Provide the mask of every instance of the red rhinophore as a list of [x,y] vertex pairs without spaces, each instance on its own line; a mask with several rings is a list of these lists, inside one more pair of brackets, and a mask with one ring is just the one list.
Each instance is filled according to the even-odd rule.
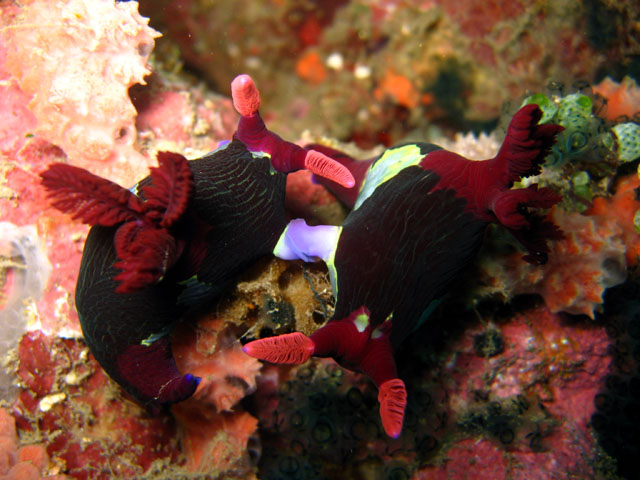
[[193,176],[187,159],[182,155],[171,152],[159,152],[157,156],[159,167],[151,167],[151,184],[142,188],[145,199],[145,206],[148,217],[153,218],[157,215],[160,227],[169,227],[182,216],[186,209],[193,189]]
[[268,153],[271,157],[271,164],[278,171],[287,173],[303,169],[309,169],[318,175],[326,177],[347,188],[352,187],[356,182],[349,171],[338,162],[319,152],[311,153],[297,145],[284,140],[274,133],[268,130],[258,111],[260,104],[260,96],[256,86],[250,76],[244,74],[238,76],[232,81],[231,89],[234,106],[241,116],[234,137],[243,142],[251,151]]
[[97,176],[81,168],[61,163],[54,163],[45,171],[40,174],[43,184],[54,207],[63,212],[71,214],[73,219],[91,225],[112,226],[124,221],[139,220],[144,221],[144,203],[135,195],[128,190],[110,181]]
[[349,170],[344,166],[322,153],[315,150],[310,150],[306,153],[304,164],[305,168],[315,174],[333,181],[346,188],[352,188],[355,184],[355,179]]
[[346,168],[348,169],[355,181],[354,185],[350,188],[346,188],[336,183],[322,177],[316,177],[314,180],[328,188],[331,193],[333,194],[350,209],[354,207],[364,179],[374,159],[366,160],[356,160],[343,152],[320,144],[311,144],[304,147],[307,149],[317,151],[324,154],[330,158],[337,161]]
[[391,438],[398,438],[402,430],[404,414],[407,401],[407,395],[404,383],[401,379],[397,378],[386,381],[379,387],[378,400],[380,404],[380,415],[384,430]]
[[296,332],[288,334],[266,338],[250,342],[243,347],[243,351],[249,356],[273,363],[282,364],[300,364],[305,362],[310,358],[314,351],[315,347],[313,341],[308,337],[300,332]]
[[246,74],[242,74],[235,77],[231,84],[231,90],[234,107],[239,114],[243,116],[251,116],[257,113],[259,109],[261,101],[259,92],[254,82],[250,76]]

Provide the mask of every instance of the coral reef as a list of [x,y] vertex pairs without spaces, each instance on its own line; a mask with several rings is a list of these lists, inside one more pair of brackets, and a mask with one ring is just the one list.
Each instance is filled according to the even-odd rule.
[[[470,461],[477,478],[546,478],[551,475],[563,478],[568,475],[587,478],[610,478],[606,465],[600,465],[589,424],[595,409],[592,400],[599,387],[599,380],[608,368],[608,339],[603,326],[567,323],[541,306],[528,307],[509,317],[487,313],[495,321],[488,327],[449,304],[427,336],[424,330],[410,339],[399,360],[399,367],[409,386],[404,433],[397,439],[386,439],[376,416],[376,392],[362,376],[345,370],[326,360],[314,360],[293,370],[268,366],[259,380],[257,394],[252,397],[252,409],[260,417],[263,454],[259,466],[259,479],[290,479],[411,478],[418,479],[467,478]],[[477,351],[477,338],[489,329],[503,340],[504,349],[488,357]]]
[[593,204],[589,211],[589,215],[603,219],[611,218],[614,211],[617,225],[621,230],[622,239],[626,247],[626,258],[627,264],[631,267],[635,267],[640,259],[640,246],[638,243],[638,235],[640,235],[640,223],[638,220],[638,213],[640,206],[636,192],[638,187],[640,187],[640,180],[637,176],[631,175],[620,179],[617,185],[615,194],[611,198],[599,197],[594,199]]
[[[614,121],[606,120],[608,99],[593,92],[598,90],[598,86],[592,88],[585,84],[569,89],[558,83],[551,83],[544,93],[536,93],[525,98],[523,104],[536,103],[544,112],[542,121],[560,123],[565,129],[561,134],[541,173],[535,180],[542,184],[552,186],[563,195],[562,205],[566,210],[582,212],[588,211],[595,197],[608,197],[615,187],[614,183],[618,169],[640,157],[640,124],[626,121],[628,117],[617,117]],[[627,109],[640,110],[640,105],[635,98],[628,97]]]
[[[517,259],[517,255],[508,251],[513,246],[499,234],[495,234],[493,248],[504,253],[503,261],[491,262],[485,258],[480,266],[481,283],[475,293],[481,296],[494,295],[508,300],[519,294],[536,293],[542,296],[551,311],[587,315],[592,318],[602,309],[603,295],[606,289],[621,283],[626,279],[626,268],[637,263],[637,232],[635,226],[639,204],[634,193],[637,183],[636,177],[614,177],[615,170],[640,156],[637,138],[638,125],[632,122],[612,124],[600,116],[603,112],[602,99],[591,94],[589,88],[569,94],[562,85],[556,85],[546,94],[535,94],[527,97],[523,103],[535,103],[544,111],[542,122],[557,122],[565,127],[538,177],[526,180],[523,185],[534,179],[545,185],[551,185],[563,194],[562,208],[554,209],[553,218],[564,232],[565,238],[553,244],[548,264],[537,272]],[[629,103],[626,108],[640,108]]]
[[[522,104],[536,103],[544,110],[543,123],[556,123],[561,125],[566,129],[559,136],[558,141],[552,151],[552,157],[548,160],[547,165],[557,168],[568,162],[585,164],[590,163],[604,163],[608,160],[607,156],[614,156],[618,163],[633,161],[640,156],[640,126],[634,122],[620,123],[610,126],[600,117],[603,106],[594,111],[594,103],[591,97],[582,93],[571,93],[563,96],[556,94],[549,97],[542,94],[535,94],[526,98]],[[638,102],[635,106],[628,103],[627,108],[640,108],[640,97]]]
[[[86,161],[127,164],[134,168],[136,163],[144,164],[145,160],[133,147],[136,138],[135,109],[128,95],[128,88],[135,84],[144,82],[144,77],[150,73],[147,62],[159,33],[147,26],[147,20],[138,14],[136,2],[70,0],[58,2],[35,2],[19,8],[4,7],[0,29],[0,37],[5,45],[13,45],[4,52],[4,69],[11,74],[24,94],[30,98],[29,108],[38,122],[32,132],[61,148],[74,163],[82,158]],[[51,18],[60,19],[51,23]]]
[[638,280],[635,279],[607,292],[607,300],[605,312],[600,319],[604,324],[614,343],[612,350],[612,360],[609,373],[603,380],[600,391],[594,398],[595,413],[591,416],[591,422],[603,449],[616,460],[619,474],[627,478],[633,478],[637,473],[637,459],[640,452],[639,421],[638,412],[640,397],[640,305],[637,299],[640,292]]
[[[328,2],[271,1],[258,4],[248,1],[218,2],[214,5],[205,0],[161,1],[141,1],[141,10],[166,37],[161,41],[178,45],[186,65],[197,70],[221,89],[237,74],[247,71],[263,86],[266,104],[272,112],[283,112],[282,125],[274,118],[278,130],[297,137],[303,124],[314,132],[345,140],[354,140],[363,146],[396,143],[410,131],[434,120],[452,124],[458,129],[485,125],[498,117],[503,102],[517,98],[526,90],[540,91],[549,79],[572,83],[576,78],[595,82],[603,66],[624,64],[638,52],[637,40],[628,42],[626,35],[636,35],[634,1],[617,2],[600,12],[601,0],[584,3],[573,1],[514,2],[470,0],[454,4],[437,0],[384,1],[336,0]],[[606,29],[608,17],[615,26]],[[560,47],[564,55],[552,54]],[[599,41],[606,30],[606,42]]]
[[[237,2],[141,0],[140,9],[166,37],[162,39],[137,12],[136,1],[0,1],[0,320],[31,330],[9,356],[8,382],[18,383],[19,399],[0,411],[0,478],[266,478],[290,479],[415,478],[615,478],[616,474],[635,478],[637,402],[635,305],[640,223],[637,175],[628,176],[637,156],[638,86],[631,77],[638,52],[637,2],[603,0],[522,2],[362,1],[358,0]],[[490,231],[477,269],[472,268],[452,297],[434,311],[431,327],[412,332],[397,359],[399,374],[408,381],[404,431],[397,440],[385,437],[378,415],[375,389],[366,378],[322,360],[298,368],[265,366],[241,354],[240,342],[298,331],[310,336],[333,315],[335,304],[325,267],[266,258],[242,273],[220,302],[188,318],[173,335],[177,365],[203,378],[192,399],[152,418],[104,374],[82,340],[73,295],[87,228],[48,207],[37,176],[52,162],[65,162],[88,169],[128,187],[145,174],[159,151],[179,151],[189,158],[201,157],[232,136],[238,119],[228,96],[228,82],[240,71],[249,71],[262,86],[269,125],[300,143],[325,143],[360,159],[377,155],[399,139],[427,139],[471,159],[495,156],[504,135],[500,129],[489,135],[467,132],[492,129],[506,99],[518,108],[523,97],[543,93],[558,108],[566,96],[561,113],[568,131],[555,166],[552,157],[540,177],[523,180],[552,186],[563,193],[562,208],[551,212],[566,238],[553,243],[547,266],[535,270],[520,260],[522,253],[500,231]],[[343,223],[347,210],[304,171],[287,179],[286,208],[291,217],[304,217],[310,225]],[[380,149],[368,155],[335,139]],[[621,81],[604,80],[589,89],[575,79],[598,82],[606,73]],[[544,89],[548,78],[576,87]],[[530,293],[540,294],[546,304],[532,303]],[[580,109],[585,96],[592,102],[590,110]],[[586,132],[586,150],[577,133]],[[474,309],[461,312],[461,300]],[[615,288],[627,273],[630,282]],[[570,317],[555,311],[589,316]]]
[[22,339],[12,366],[22,387],[20,395],[11,412],[15,418],[21,444],[44,444],[51,461],[59,471],[78,479],[111,479],[114,471],[123,477],[140,476],[154,465],[178,461],[179,455],[175,438],[175,426],[169,417],[163,416],[152,418],[131,401],[123,398],[92,357],[82,341],[50,337],[37,331],[26,334]]
[[15,426],[15,420],[4,408],[0,408],[0,480],[37,480],[43,478],[54,480],[60,480],[69,479],[66,475],[52,473],[60,468],[50,463],[49,456],[44,446],[38,444],[19,446]]
[[173,336],[172,349],[180,370],[192,372],[202,379],[193,397],[172,407],[172,413],[178,423],[183,454],[188,458],[185,467],[189,472],[199,472],[215,477],[219,475],[228,478],[251,478],[252,466],[255,459],[250,457],[249,449],[254,440],[258,424],[256,419],[237,405],[239,401],[256,389],[256,378],[260,370],[260,363],[244,355],[233,331],[239,329],[238,325],[228,324],[220,318],[229,318],[223,310],[219,318],[203,317],[195,325],[185,322]]
[[593,86],[594,93],[598,94],[607,99],[606,108],[604,114],[607,119],[614,121],[622,117],[632,118],[640,112],[640,88],[634,79],[626,75],[621,82],[617,82],[607,77],[598,84]]
[[[479,297],[495,296],[509,302],[515,295],[535,293],[541,295],[550,311],[586,315],[593,319],[602,306],[604,290],[621,283],[626,279],[626,247],[622,229],[611,215],[595,215],[587,216],[554,208],[552,215],[554,222],[562,227],[564,238],[551,243],[548,262],[540,267],[534,267],[522,261],[519,253],[505,253],[502,257],[499,252],[507,252],[514,247],[509,239],[501,238],[499,232],[494,232],[497,238],[490,245],[480,261],[475,294]],[[486,255],[493,249],[500,259],[496,262],[495,257]]]
[[35,226],[18,227],[8,222],[0,222],[0,327],[2,331],[2,337],[0,351],[4,353],[0,360],[0,399],[8,400],[12,398],[14,393],[10,379],[2,367],[6,361],[5,354],[17,346],[18,341],[27,328],[35,326],[27,324],[34,318],[28,314],[28,310],[33,307],[33,302],[39,300],[44,290],[48,280],[51,268],[37,234]]

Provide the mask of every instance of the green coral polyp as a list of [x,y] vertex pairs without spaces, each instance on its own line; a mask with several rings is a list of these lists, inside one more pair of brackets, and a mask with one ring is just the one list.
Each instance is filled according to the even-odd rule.
[[550,97],[544,94],[536,93],[525,98],[522,105],[533,104],[538,105],[544,113],[540,123],[556,123],[562,125],[565,129],[558,137],[558,142],[554,148],[547,162],[547,166],[559,166],[572,159],[579,161],[590,158],[605,161],[608,152],[615,153],[619,162],[628,162],[637,159],[640,155],[640,126],[635,122],[621,123],[608,128],[604,122],[594,114],[594,102],[592,98],[579,92],[562,97],[558,96]]
[[525,99],[520,107],[530,104],[536,104],[539,106],[543,113],[540,123],[549,123],[553,119],[557,112],[558,108],[556,104],[547,96],[543,94],[538,93],[530,96]]

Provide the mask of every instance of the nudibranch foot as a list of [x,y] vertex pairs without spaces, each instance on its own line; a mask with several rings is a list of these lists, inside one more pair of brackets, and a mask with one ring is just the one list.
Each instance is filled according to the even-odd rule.
[[303,169],[307,169],[320,176],[325,177],[347,188],[353,187],[355,181],[348,168],[324,154],[314,150],[307,150],[290,142],[284,140],[276,134],[268,130],[258,110],[260,105],[260,97],[258,89],[249,75],[241,74],[232,81],[231,89],[234,106],[241,116],[234,137],[245,143],[251,151],[270,154],[272,167],[281,172],[287,173]]
[[380,405],[380,415],[383,427],[388,436],[394,438],[398,438],[401,434],[403,423],[405,409],[407,401],[407,394],[404,382],[400,378],[396,378],[387,381],[379,386],[378,400]]
[[194,393],[201,380],[200,378],[190,374],[181,375],[171,354],[171,349],[168,337],[163,337],[147,345],[143,344],[129,346],[117,356],[118,375],[129,385],[135,386],[135,396],[144,403],[150,405],[165,405],[179,402],[188,398]]
[[266,338],[250,342],[243,347],[243,351],[248,355],[255,358],[277,364],[301,364],[307,361],[313,353],[315,348],[314,342],[308,337],[300,332],[285,334],[279,336]]

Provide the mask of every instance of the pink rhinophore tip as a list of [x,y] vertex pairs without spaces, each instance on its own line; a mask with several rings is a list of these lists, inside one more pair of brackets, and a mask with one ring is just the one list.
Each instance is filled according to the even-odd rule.
[[266,338],[250,342],[243,347],[243,351],[249,356],[273,363],[282,364],[301,364],[307,361],[313,353],[315,348],[313,341],[308,337],[300,332],[295,332],[288,334]]
[[239,114],[243,116],[252,116],[259,110],[261,100],[259,92],[252,78],[246,74],[242,74],[235,77],[231,84],[231,91],[234,107]]
[[401,434],[405,409],[407,401],[407,395],[404,383],[401,379],[396,378],[384,382],[379,388],[378,400],[380,404],[380,414],[383,427],[388,436],[394,438],[398,438]]
[[346,188],[352,188],[355,184],[355,180],[352,174],[345,166],[322,153],[315,150],[309,150],[306,155],[305,160],[305,168],[315,174],[333,181]]

